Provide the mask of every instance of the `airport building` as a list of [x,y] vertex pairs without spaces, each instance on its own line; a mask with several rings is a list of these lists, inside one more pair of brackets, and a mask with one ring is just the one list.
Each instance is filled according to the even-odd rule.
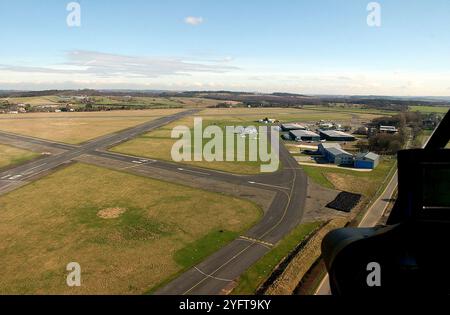
[[307,130],[308,128],[302,125],[295,123],[286,123],[281,125],[281,129],[284,131],[301,130]]
[[326,158],[329,163],[332,163],[338,165],[353,165],[354,163],[354,158],[352,154],[342,149],[342,148],[339,144],[333,143],[330,144],[326,143],[322,143],[324,144],[320,144],[318,148],[320,153]]
[[296,141],[313,141],[317,142],[320,141],[320,136],[317,134],[311,131],[303,130],[293,130],[289,132],[291,139],[295,140]]
[[320,135],[321,139],[329,141],[355,141],[356,139],[355,137],[351,135],[341,131],[331,130],[320,130]]
[[318,147],[319,153],[329,162],[337,165],[352,166],[359,169],[375,169],[379,165],[380,161],[380,156],[372,152],[364,153],[357,154],[356,156],[342,149],[339,143],[321,143]]
[[355,160],[355,165],[354,163],[355,168],[364,169],[375,169],[378,165],[380,161],[380,156],[374,153],[370,152],[368,153],[363,153],[356,155]]
[[380,132],[385,133],[394,134],[398,132],[398,129],[394,126],[380,126]]

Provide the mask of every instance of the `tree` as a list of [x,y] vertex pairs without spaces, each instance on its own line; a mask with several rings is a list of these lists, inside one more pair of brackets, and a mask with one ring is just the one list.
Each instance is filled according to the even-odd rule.
[[356,147],[357,147],[359,151],[364,152],[369,150],[369,141],[367,140],[361,140],[357,142]]
[[395,154],[402,149],[402,145],[400,141],[396,140],[394,140],[390,142],[388,146],[388,149],[391,154]]

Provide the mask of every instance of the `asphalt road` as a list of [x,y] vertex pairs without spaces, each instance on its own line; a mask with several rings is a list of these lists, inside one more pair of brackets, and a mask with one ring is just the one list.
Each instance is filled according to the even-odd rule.
[[262,220],[246,233],[156,292],[156,294],[172,294],[176,295],[187,294],[219,294],[224,293],[233,281],[237,278],[249,267],[269,251],[272,247],[301,222],[307,191],[307,176],[299,167],[295,160],[284,146],[280,145],[280,160],[283,166],[278,172],[252,176],[244,176],[209,170],[167,162],[107,152],[106,149],[145,133],[186,116],[195,114],[198,110],[189,110],[145,123],[136,127],[95,139],[80,146],[75,146],[7,133],[0,132],[0,138],[5,137],[11,140],[27,142],[65,150],[63,153],[38,159],[11,169],[0,172],[0,194],[18,185],[32,181],[50,172],[60,166],[71,162],[78,157],[88,154],[112,160],[125,162],[145,167],[146,165],[175,172],[184,173],[191,176],[212,178],[217,181],[256,188],[276,193]]

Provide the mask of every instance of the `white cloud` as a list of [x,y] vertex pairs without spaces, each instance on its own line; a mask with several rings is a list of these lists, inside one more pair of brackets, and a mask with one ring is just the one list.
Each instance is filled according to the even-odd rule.
[[184,19],[185,23],[190,25],[194,25],[194,26],[202,24],[204,21],[203,17],[199,17],[189,16]]
[[202,61],[188,61],[181,58],[131,56],[90,51],[76,50],[74,51],[69,51],[66,55],[67,60],[62,64],[54,66],[39,67],[29,66],[7,65],[0,64],[0,70],[21,73],[62,74],[72,74],[89,75],[100,78],[113,78],[117,77],[134,78],[157,78],[162,76],[175,75],[188,75],[194,73],[224,73],[238,68],[226,65],[220,62]]

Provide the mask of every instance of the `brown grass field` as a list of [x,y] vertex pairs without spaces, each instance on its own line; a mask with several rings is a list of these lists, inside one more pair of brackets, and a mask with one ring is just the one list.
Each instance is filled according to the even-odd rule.
[[74,144],[78,144],[105,135],[138,125],[148,121],[154,120],[160,117],[177,113],[182,109],[160,109],[156,110],[128,111],[92,112],[64,113],[38,113],[18,115],[0,115],[0,130],[44,139]]
[[[222,195],[83,164],[74,164],[26,186],[0,197],[0,263],[2,267],[0,279],[0,294],[141,294],[176,275],[218,249],[248,228],[260,218],[261,210],[253,203]],[[69,288],[66,284],[66,265],[71,262],[78,262],[81,266],[81,287]]]
[[23,163],[34,158],[38,157],[39,155],[30,151],[17,148],[10,146],[0,144],[0,169],[10,166]]

